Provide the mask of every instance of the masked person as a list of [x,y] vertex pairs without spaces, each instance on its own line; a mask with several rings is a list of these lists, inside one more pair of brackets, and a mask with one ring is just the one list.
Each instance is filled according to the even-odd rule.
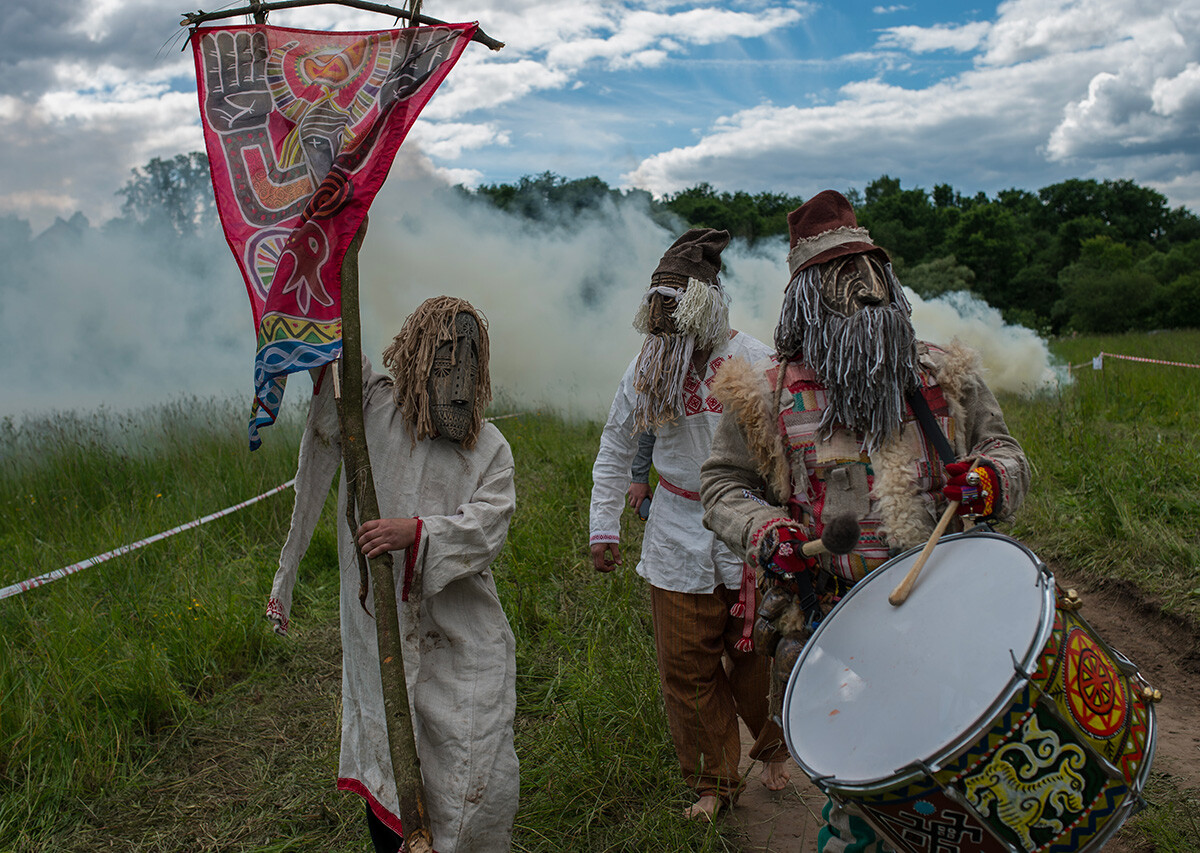
[[710,818],[735,797],[739,786],[740,716],[756,739],[749,756],[763,761],[762,781],[773,789],[781,789],[787,781],[782,731],[767,719],[768,672],[763,660],[747,648],[755,605],[753,578],[746,584],[742,563],[702,525],[698,491],[699,475],[722,409],[708,390],[718,366],[733,358],[760,359],[770,354],[767,345],[728,327],[728,301],[718,275],[729,232],[695,228],[682,235],[663,255],[635,318],[634,327],[645,335],[643,347],[621,378],[603,433],[594,466],[590,521],[590,549],[595,569],[610,573],[620,562],[620,518],[641,434],[654,433],[652,456],[660,481],[644,531],[638,573],[650,583],[653,626],[661,686],[670,729],[685,780],[699,797],[685,812],[687,817]]
[[[1006,519],[1020,506],[1029,487],[1030,471],[1022,449],[1008,431],[998,403],[982,379],[977,355],[957,342],[943,348],[915,339],[910,308],[886,254],[857,223],[850,202],[836,192],[825,190],[788,215],[791,275],[775,335],[776,357],[756,365],[740,360],[724,366],[713,389],[725,410],[700,479],[705,524],[757,572],[763,600],[754,633],[759,651],[774,655],[773,709],[811,628],[834,599],[894,555],[926,542],[949,500],[961,500],[958,513],[980,519]],[[830,802],[818,844],[823,853],[884,850],[866,823]],[[859,539],[843,554],[806,558],[800,548],[846,517],[858,523]],[[941,434],[943,453],[958,460],[946,464],[937,451]],[[917,422],[928,413],[929,428]]]
[[[364,796],[375,850],[395,853],[401,844],[398,800],[389,751],[374,620],[360,600],[359,553],[371,558],[390,550],[396,554],[397,597],[408,693],[434,848],[441,853],[502,853],[509,850],[519,785],[513,728],[515,709],[515,641],[497,595],[491,565],[504,543],[515,504],[513,457],[504,437],[481,416],[491,398],[487,322],[468,302],[444,296],[425,301],[407,320],[382,357],[391,378],[363,367],[363,415],[381,518],[363,523],[352,535],[346,523],[346,483],[343,475],[339,490],[338,533],[341,574],[341,635],[343,650],[342,731],[337,788]],[[339,430],[332,384],[326,375],[313,399],[300,449],[295,508],[266,614],[280,633],[286,632],[296,574],[341,459]]]

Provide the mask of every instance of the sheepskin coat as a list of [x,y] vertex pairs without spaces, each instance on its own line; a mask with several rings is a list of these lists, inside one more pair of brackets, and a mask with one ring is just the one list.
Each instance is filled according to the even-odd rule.
[[[800,522],[810,537],[819,537],[830,519],[853,513],[863,532],[853,553],[825,559],[834,573],[854,582],[901,551],[920,545],[929,537],[947,502],[942,493],[946,480],[944,467],[909,410],[902,430],[869,456],[863,449],[862,435],[846,428],[836,428],[827,440],[816,435],[826,395],[811,369],[801,363],[789,363],[779,407],[773,405],[779,366],[773,359],[753,365],[743,360],[724,364],[712,388],[725,410],[713,440],[711,455],[702,467],[700,491],[705,523],[739,558],[757,566],[757,544],[766,531],[788,519]],[[1000,500],[993,513],[997,520],[1007,520],[1023,501],[1030,482],[1030,469],[1020,444],[1010,435],[996,399],[983,380],[977,353],[956,342],[944,348],[920,341],[918,351],[921,392],[959,459],[975,456],[995,470],[1000,486]]]

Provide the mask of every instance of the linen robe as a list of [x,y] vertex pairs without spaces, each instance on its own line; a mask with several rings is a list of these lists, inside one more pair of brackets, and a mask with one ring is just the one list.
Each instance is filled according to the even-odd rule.
[[[393,398],[390,379],[373,371],[364,364],[364,418],[381,517],[419,517],[422,525],[414,547],[394,554],[397,595],[408,693],[435,849],[440,853],[502,853],[509,850],[519,787],[519,769],[513,741],[515,706],[515,641],[498,597],[490,566],[503,546],[515,504],[513,460],[509,446],[497,428],[486,422],[473,451],[439,437],[414,444]],[[353,540],[345,519],[346,483],[343,471],[338,498],[338,546],[341,575],[340,611],[343,653],[342,726],[337,788],[362,794],[375,814],[395,831],[402,832],[387,737],[375,624],[358,603],[360,576]],[[300,450],[294,514],[267,610],[281,633],[286,631],[298,564],[308,545],[341,455],[335,402],[328,377],[312,402]],[[366,603],[374,613],[372,589]]]

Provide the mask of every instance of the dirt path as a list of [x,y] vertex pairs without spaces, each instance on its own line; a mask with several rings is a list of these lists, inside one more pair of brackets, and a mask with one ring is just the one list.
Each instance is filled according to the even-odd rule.
[[[1055,574],[1061,586],[1078,588],[1085,604],[1081,612],[1099,636],[1137,665],[1146,680],[1165,694],[1156,709],[1156,750],[1151,770],[1179,789],[1200,791],[1200,636],[1178,621],[1165,617],[1154,607],[1119,589],[1095,589],[1066,579],[1059,571]],[[750,782],[728,819],[745,834],[744,852],[815,853],[821,810],[826,798],[789,759],[792,781],[783,792],[771,793],[758,782],[758,767],[751,768]],[[1104,848],[1106,853],[1142,853],[1124,828]],[[745,749],[751,743],[743,730]]]

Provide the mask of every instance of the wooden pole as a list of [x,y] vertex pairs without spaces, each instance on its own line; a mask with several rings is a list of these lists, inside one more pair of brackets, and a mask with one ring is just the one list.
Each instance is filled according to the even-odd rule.
[[[406,848],[411,853],[432,853],[433,849],[419,760],[416,749],[406,685],[392,554],[388,552],[369,560],[374,605],[381,678],[390,751]],[[347,485],[360,512],[359,523],[380,518],[366,438],[362,404],[362,366],[358,285],[358,254],[366,229],[365,219],[349,247],[342,266],[342,395],[338,408]]]
[[[265,23],[267,11],[331,4],[384,14],[398,18],[404,18],[414,25],[439,25],[447,22],[420,14],[416,14],[387,5],[361,0],[250,0],[249,5],[233,9],[225,9],[215,12],[196,11],[182,14],[181,27],[194,27],[209,21],[222,19],[248,13],[253,13],[257,24]],[[504,43],[493,38],[477,28],[471,40],[480,43],[494,51],[504,48]]]

